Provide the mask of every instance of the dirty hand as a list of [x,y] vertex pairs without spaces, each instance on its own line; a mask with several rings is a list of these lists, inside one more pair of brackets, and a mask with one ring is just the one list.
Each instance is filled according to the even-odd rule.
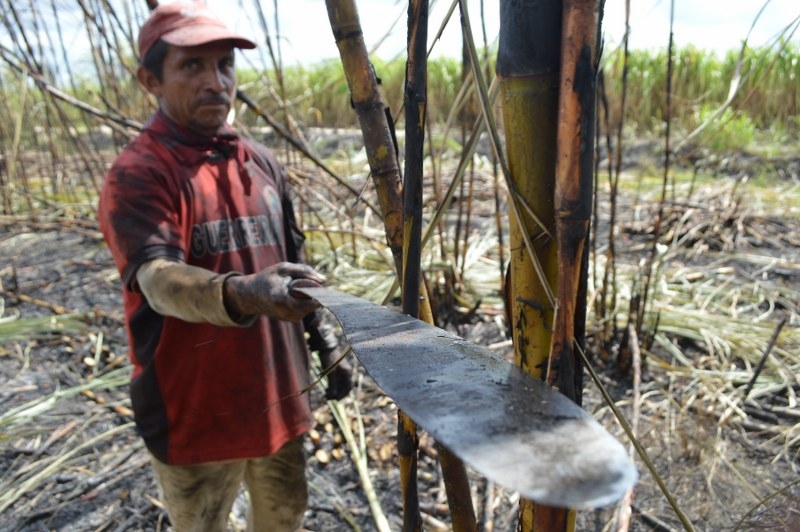
[[339,339],[333,328],[327,321],[322,312],[318,311],[309,315],[304,320],[305,328],[308,335],[308,345],[311,351],[317,352],[322,372],[327,378],[327,386],[325,396],[326,400],[338,400],[344,398],[350,391],[352,387],[352,367],[346,356],[342,357],[343,351],[340,346]]
[[224,287],[224,298],[226,307],[230,313],[242,316],[262,314],[275,319],[298,322],[306,315],[318,308],[318,303],[312,299],[293,296],[290,289],[290,283],[295,287],[309,287],[318,286],[325,282],[325,277],[307,265],[286,262],[282,262],[253,274],[231,277],[226,280]]
[[[320,363],[323,369],[323,373],[327,372],[327,386],[325,396],[326,400],[339,400],[348,395],[352,388],[352,367],[346,357],[339,360],[343,353],[341,349],[337,348],[329,351],[320,351],[319,354]],[[337,364],[330,370],[332,364]]]

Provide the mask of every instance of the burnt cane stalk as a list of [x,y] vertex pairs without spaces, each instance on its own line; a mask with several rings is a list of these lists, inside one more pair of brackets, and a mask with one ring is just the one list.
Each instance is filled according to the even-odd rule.
[[[356,5],[353,0],[326,0],[328,15],[350,91],[352,104],[358,116],[373,182],[377,192],[388,244],[392,253],[397,271],[401,275],[403,271],[403,192],[398,162],[385,105],[379,89],[377,79],[367,53]],[[419,528],[421,521],[417,488],[417,454],[419,442],[415,423],[402,412],[398,410],[398,427],[397,442],[404,516],[404,530],[408,530],[409,523]]]
[[377,79],[367,54],[356,6],[353,0],[325,0],[331,26],[337,45],[350,92],[352,104],[358,116],[372,178],[379,200],[379,207],[382,214],[388,244],[399,272],[402,272],[403,226],[403,196],[401,179],[397,156],[386,112],[386,107],[378,85]]
[[[404,261],[404,195],[394,142],[385,103],[380,92],[376,76],[368,57],[356,6],[353,0],[325,0],[330,22],[340,55],[351,96],[351,101],[358,115],[372,177],[378,196],[388,243],[401,279],[419,279],[419,259]],[[416,479],[418,441],[415,422],[399,411],[398,418],[398,445],[404,512],[404,526],[407,531],[421,528]],[[461,462],[447,453],[442,460],[442,469],[446,484],[460,486],[457,492],[469,494],[465,471]],[[403,297],[410,307],[417,306],[418,317],[428,323],[434,323],[424,285],[418,282],[417,290],[404,286],[404,294],[417,294],[417,297]],[[411,103],[415,112],[419,112],[421,103],[424,112],[425,97],[419,102],[418,93]],[[418,137],[423,134],[424,122],[421,118],[413,129],[419,129]],[[404,271],[405,262],[417,264],[412,273]],[[413,164],[420,166],[421,177],[421,154]],[[421,224],[421,213],[416,218],[416,223]],[[451,509],[463,509],[451,503]],[[409,218],[409,226],[415,222]],[[457,520],[454,513],[454,527]],[[420,56],[416,55],[415,64]]]
[[[514,337],[515,362],[524,370],[541,378],[546,378],[550,372],[550,356],[554,335],[553,325],[557,306],[552,294],[560,289],[559,255],[557,239],[553,237],[556,226],[556,191],[557,141],[563,7],[561,0],[500,0],[500,29],[497,70],[500,81],[510,178],[518,194],[511,198],[512,202],[527,204],[533,213],[523,219],[519,216],[523,209],[515,208],[510,214],[510,295],[512,328]],[[556,532],[574,530],[576,512],[521,500],[518,530],[525,532]],[[562,326],[569,327],[569,319]]]
[[[521,197],[514,200],[528,202],[540,223],[511,223],[511,288],[516,362],[525,370],[543,378],[579,404],[581,395],[580,363],[576,348],[582,345],[584,335],[588,232],[592,201],[595,88],[600,0],[546,0],[522,2],[501,1],[501,27],[497,69],[501,82],[511,178]],[[526,532],[575,530],[575,511],[521,501],[519,530]],[[537,272],[525,251],[525,230],[535,246],[534,254],[542,265]],[[546,298],[547,287],[554,287],[556,295],[555,301]],[[555,227],[555,240],[549,235]]]
[[557,142],[555,205],[559,272],[557,288],[557,304],[547,381],[580,405],[581,399],[581,375],[580,358],[574,348],[583,344],[585,316],[586,279],[588,272],[586,251],[593,198],[594,143],[598,32],[601,0],[564,0],[559,111]]
[[[406,65],[406,83],[404,91],[404,101],[406,113],[406,148],[403,208],[403,255],[401,279],[402,283],[402,309],[405,314],[418,318],[419,314],[421,275],[421,228],[424,132],[426,113],[426,51],[428,7],[427,0],[410,0],[408,10],[408,57]],[[403,499],[404,503],[403,532],[419,532],[422,526],[418,502],[416,467],[415,462],[412,467],[401,467],[401,484],[404,490]],[[415,423],[400,410],[398,416],[398,451],[405,460],[415,460],[419,442]],[[402,443],[414,443],[413,447],[408,444],[404,450]]]
[[[414,317],[419,317],[421,289],[422,205],[424,147],[427,110],[427,54],[428,0],[410,0],[408,12],[408,57],[406,67],[406,82],[404,96],[406,135],[404,201],[404,255],[402,276],[403,312]],[[466,532],[478,530],[465,467],[461,461],[447,449],[437,443],[437,448],[449,504],[454,532]],[[404,530],[409,531],[422,529],[419,513],[404,512]],[[399,419],[399,433],[408,439],[407,431],[413,428],[413,422],[403,414]]]

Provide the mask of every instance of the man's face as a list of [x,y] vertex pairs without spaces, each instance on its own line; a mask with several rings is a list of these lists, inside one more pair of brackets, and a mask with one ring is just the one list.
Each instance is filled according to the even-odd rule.
[[234,50],[232,45],[225,41],[221,41],[190,47],[169,46],[164,62],[161,81],[147,71],[139,73],[141,81],[147,90],[159,99],[161,109],[174,121],[203,136],[213,136],[225,123],[235,93],[236,81],[234,70]]

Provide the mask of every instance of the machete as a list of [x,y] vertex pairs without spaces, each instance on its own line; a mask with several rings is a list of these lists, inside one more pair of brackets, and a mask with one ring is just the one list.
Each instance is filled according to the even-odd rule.
[[297,288],[330,310],[340,324],[344,335],[363,367],[385,394],[434,438],[484,477],[527,499],[553,506],[586,509],[607,505],[619,500],[636,481],[637,473],[623,446],[582,408],[543,382],[489,351],[437,327],[360,298],[325,288]]

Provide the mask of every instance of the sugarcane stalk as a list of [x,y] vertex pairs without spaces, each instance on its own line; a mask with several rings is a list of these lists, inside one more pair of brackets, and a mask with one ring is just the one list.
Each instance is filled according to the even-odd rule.
[[[411,234],[415,231],[421,232],[421,188],[418,194],[420,212],[404,221],[403,192],[394,144],[385,104],[379,89],[376,76],[369,61],[355,4],[352,0],[326,0],[329,18],[351,94],[351,100],[359,118],[372,177],[378,196],[389,246],[402,280],[418,279],[418,288],[404,287],[404,294],[415,294],[417,297],[404,297],[411,311],[416,305],[419,319],[433,324],[433,319],[424,284],[419,283],[419,257],[413,260],[404,256],[410,247]],[[403,413],[398,413],[398,449],[404,509],[404,528],[413,530],[421,522],[416,484],[416,461],[418,442],[415,423]],[[463,465],[454,457],[447,456],[442,462],[446,485],[459,486],[455,493],[470,494]],[[418,90],[411,99],[413,111],[418,117],[424,116],[424,97],[420,99]],[[424,140],[424,121],[411,119],[413,134]],[[475,530],[475,524],[470,528],[455,528],[457,522],[463,522],[463,513],[453,517],[455,530]],[[416,165],[421,183],[421,154],[409,164]],[[417,267],[411,266],[411,272],[404,271],[404,264],[412,265],[417,262]],[[410,63],[417,65],[424,54],[424,46],[423,53]],[[409,235],[409,245],[404,246],[404,233]],[[408,191],[413,199],[415,193]],[[420,250],[411,250],[416,255]],[[419,223],[419,229],[412,228]]]
[[[428,5],[426,0],[410,0],[408,10],[408,56],[406,64],[406,81],[404,93],[404,101],[406,120],[406,148],[403,208],[403,255],[401,281],[402,285],[402,311],[413,317],[419,317],[421,274],[421,231],[424,133],[426,113],[427,77],[426,50]],[[401,411],[398,420],[398,452],[407,465],[401,468],[401,481],[404,503],[403,532],[419,532],[422,527],[417,488],[417,455],[419,443],[416,424]]]
[[[563,6],[559,0],[522,1],[501,0],[500,36],[497,65],[497,73],[500,80],[510,177],[520,197],[511,197],[512,202],[526,202],[538,220],[518,218],[522,209],[516,208],[510,214],[510,302],[516,364],[529,373],[545,379],[550,373],[550,356],[556,307],[554,299],[548,297],[548,289],[558,294],[559,305],[563,305],[559,290],[564,290],[559,269],[558,240],[551,237],[556,221],[556,211],[564,205],[555,201],[556,183],[558,114]],[[575,512],[566,510],[521,500],[518,530],[525,532],[548,532],[574,530]],[[569,290],[578,279],[570,274]],[[570,326],[571,320],[564,320],[561,327]],[[574,312],[573,304],[562,312]],[[537,258],[531,261],[529,251]],[[525,249],[529,244],[534,246],[532,250]],[[541,267],[535,268],[536,259]]]
[[[644,268],[644,281],[641,290],[641,304],[635,316],[635,328],[639,338],[645,338],[644,321],[650,302],[650,294],[652,279],[655,272],[658,255],[658,248],[664,220],[670,171],[670,140],[672,116],[672,91],[674,34],[673,30],[674,22],[674,0],[672,0],[670,8],[670,29],[667,52],[666,96],[665,109],[665,142],[664,163],[661,194],[658,204],[658,211],[654,223],[652,239]],[[623,346],[620,355],[620,363],[618,367],[626,372],[630,369],[631,347]]]
[[398,409],[397,434],[396,438],[401,485],[401,495],[403,510],[403,532],[421,532],[422,522],[420,509],[417,477],[418,467],[418,457],[419,440],[416,423],[407,415],[403,411]]
[[[404,99],[406,126],[404,205],[404,253],[402,283],[403,281],[403,312],[419,318],[420,301],[425,295],[425,289],[421,282],[422,218],[422,204],[424,147],[427,110],[427,54],[428,0],[410,0],[408,12],[408,53]],[[444,479],[454,532],[469,532],[478,529],[465,467],[459,459],[443,446],[436,445]],[[404,530],[413,531],[421,529],[421,521],[417,506],[416,513],[404,512]],[[404,413],[398,424],[404,432],[412,427]],[[410,441],[410,434],[402,433],[403,441]]]
[[[556,245],[553,238],[556,136],[561,13],[560,2],[549,0],[522,2],[505,0],[500,3],[500,33],[497,66],[506,139],[509,179],[516,191],[509,200],[518,206],[510,211],[510,256],[512,324],[515,348],[515,363],[524,370],[539,377],[545,377],[551,340],[551,328],[555,305],[548,292],[554,292],[557,273]],[[539,260],[541,271],[536,270],[532,256]],[[525,216],[529,209],[533,216]]]
[[[327,11],[350,91],[352,104],[357,113],[373,180],[383,218],[387,241],[398,272],[403,273],[403,192],[397,156],[386,112],[386,107],[379,89],[377,79],[368,57],[356,5],[353,0],[326,0]],[[408,530],[409,523],[421,523],[417,486],[417,463],[418,439],[415,423],[402,412],[398,411],[398,425],[397,443],[404,517],[404,530]]]
[[593,196],[595,108],[597,61],[596,54],[599,19],[599,0],[564,0],[558,132],[557,137],[558,146],[556,168],[555,206],[559,272],[557,289],[558,307],[556,312],[547,381],[580,405],[581,379],[580,360],[574,349],[575,341],[583,342],[583,338],[576,334],[576,328],[583,330],[583,324],[576,321],[576,314],[584,315],[581,308],[585,307],[585,292],[580,294],[581,281],[588,273],[585,266],[586,250]]
[[[340,1],[326,0],[328,16],[350,90],[350,98],[358,116],[371,173],[383,217],[387,243],[392,253],[397,271],[403,276],[403,192],[398,162],[384,101],[378,86],[378,82],[368,56],[355,3],[351,0]],[[397,446],[403,506],[403,530],[415,530],[421,527],[422,519],[419,510],[419,496],[417,492],[417,451],[419,447],[416,425],[403,411],[397,411]]]
[[404,199],[403,203],[404,229],[404,255],[402,277],[403,312],[413,317],[419,317],[419,294],[421,275],[421,247],[423,170],[425,127],[427,108],[427,66],[426,55],[428,12],[428,0],[410,0],[408,11],[408,56],[406,64],[406,79],[404,95],[406,142],[404,169]]
[[327,10],[350,92],[351,100],[359,119],[371,175],[377,194],[386,232],[387,243],[400,273],[402,271],[403,225],[402,185],[397,157],[386,113],[386,107],[372,66],[369,60],[354,0],[326,0]]
[[[616,245],[619,185],[622,169],[623,134],[625,122],[628,90],[630,19],[630,0],[625,0],[625,30],[622,43],[623,51],[623,63],[621,81],[620,108],[620,116],[613,135],[616,142],[613,155],[613,163],[609,154],[609,217],[606,262],[600,294],[603,310],[599,315],[605,326],[603,333],[603,341],[610,341],[614,333],[614,319],[610,319],[613,314],[618,299],[616,278],[617,272],[616,264],[617,256]],[[608,113],[606,108],[606,120],[610,123]],[[611,143],[609,138],[609,148],[611,148]]]

